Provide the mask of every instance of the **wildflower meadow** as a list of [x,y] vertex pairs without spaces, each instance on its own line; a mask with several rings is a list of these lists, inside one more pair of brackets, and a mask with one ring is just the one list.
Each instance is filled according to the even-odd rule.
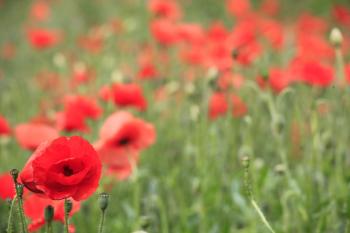
[[318,233],[350,233],[350,1],[344,0],[0,0],[0,233]]

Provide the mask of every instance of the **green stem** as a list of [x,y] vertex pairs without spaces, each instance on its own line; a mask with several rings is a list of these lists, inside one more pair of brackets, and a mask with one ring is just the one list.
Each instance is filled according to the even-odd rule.
[[64,204],[65,204],[64,223],[64,231],[65,233],[69,233],[69,227],[68,229],[69,221],[69,211],[67,211],[68,199],[65,199]]
[[6,232],[9,233],[13,233],[13,213],[14,207],[17,197],[15,196],[13,200],[12,199],[9,213],[8,221],[7,230]]
[[47,221],[45,233],[52,233],[52,223],[50,220],[48,223]]
[[98,233],[102,233],[103,231],[104,222],[105,218],[105,211],[101,211],[101,217],[98,230]]
[[258,214],[260,218],[264,224],[269,230],[271,233],[275,233],[275,232],[267,220],[265,216],[259,207],[256,202],[252,197],[251,199],[251,203]]
[[24,233],[28,233],[27,223],[25,217],[23,207],[23,201],[21,197],[18,197],[17,199],[19,215],[20,216],[21,228],[22,229],[21,232]]
[[340,84],[340,86],[344,83],[345,79],[344,66],[344,60],[341,49],[340,47],[335,49],[336,59],[336,64],[337,82],[339,86]]

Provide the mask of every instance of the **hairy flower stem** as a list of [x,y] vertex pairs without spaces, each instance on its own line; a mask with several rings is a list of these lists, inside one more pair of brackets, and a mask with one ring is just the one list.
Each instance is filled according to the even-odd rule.
[[23,202],[22,197],[18,196],[17,201],[18,205],[18,209],[21,225],[21,232],[24,233],[28,233],[27,223],[25,217],[23,207]]
[[13,220],[14,206],[16,202],[17,197],[15,196],[13,200],[11,201],[11,205],[10,207],[8,220],[7,231],[5,232],[9,233],[13,233]]
[[251,183],[249,169],[250,162],[248,156],[246,156],[242,159],[242,163],[244,167],[244,181],[245,189],[247,193],[247,195],[251,203],[255,210],[258,214],[261,220],[266,227],[271,233],[275,233],[275,232],[266,218],[264,214],[261,210],[254,198],[253,193],[251,187]]
[[98,233],[102,233],[103,231],[104,222],[105,218],[105,212],[103,209],[101,212],[101,217],[98,230]]
[[69,233],[69,228],[68,230],[69,222],[69,215],[72,209],[72,202],[68,199],[66,198],[64,201],[64,231],[65,233]]

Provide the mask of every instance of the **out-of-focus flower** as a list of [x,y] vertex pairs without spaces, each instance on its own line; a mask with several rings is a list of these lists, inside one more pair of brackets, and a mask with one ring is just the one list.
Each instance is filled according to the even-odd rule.
[[0,175],[0,198],[3,200],[9,199],[13,199],[16,193],[14,184],[12,176],[7,172]]
[[227,9],[230,14],[238,18],[240,18],[246,16],[250,13],[251,13],[251,5],[250,0],[227,0]]
[[6,136],[10,135],[11,131],[11,129],[7,120],[1,115],[0,116],[0,136]]
[[59,136],[58,130],[48,125],[40,123],[24,123],[22,124],[18,124],[15,128],[14,133],[15,131],[15,136],[18,142],[22,148],[30,150],[35,150],[42,142],[56,138]]
[[350,26],[350,8],[349,10],[346,6],[340,5],[335,5],[333,9],[333,15],[336,20],[340,23],[346,26]]
[[159,17],[163,17],[174,20],[179,19],[181,16],[181,12],[179,7],[176,2],[177,1],[171,0],[166,1],[162,0],[152,0],[148,1],[148,8],[151,13]]
[[247,106],[240,97],[234,94],[232,96],[231,94],[232,106],[232,111],[233,117],[239,118],[240,117],[244,116],[247,112],[248,110]]
[[56,119],[57,123],[57,127],[61,130],[70,131],[78,130],[79,131],[84,131],[88,130],[86,123],[86,119],[96,119],[102,114],[102,110],[97,103],[97,101],[91,98],[85,96],[75,95],[69,95],[64,98],[64,111],[57,113]]
[[227,102],[225,94],[220,92],[215,92],[217,93],[213,93],[209,101],[209,118],[213,120],[222,115],[226,114],[226,113],[228,109],[228,102]]
[[28,30],[27,35],[29,41],[31,45],[32,46],[36,49],[43,49],[50,48],[58,44],[62,38],[61,33],[56,30],[41,28],[32,28]]
[[48,19],[51,13],[50,7],[48,3],[48,2],[41,0],[36,0],[38,1],[34,1],[31,7],[30,11],[30,15],[34,20],[39,21],[44,21]]
[[165,46],[170,46],[178,42],[178,36],[177,25],[173,22],[169,20],[165,19],[156,19],[151,22],[150,29],[152,35],[156,41]]
[[111,93],[113,101],[117,106],[125,107],[129,107],[128,106],[134,107],[142,111],[146,110],[147,106],[147,102],[143,94],[143,92],[141,88],[138,84],[132,83],[125,84],[119,83],[115,83],[112,87]]
[[153,125],[135,117],[129,113],[124,111],[117,112],[108,117],[100,129],[99,137],[99,141],[95,143],[95,147],[100,156],[102,161],[107,168],[107,171],[115,175],[119,179],[126,179],[131,173],[133,168],[137,163],[140,151],[147,148],[155,142],[156,137],[156,133]]
[[94,148],[85,140],[77,135],[70,137],[60,137],[54,140],[42,143],[32,155],[27,162],[20,174],[20,181],[32,192],[44,195],[53,200],[58,200],[68,198],[72,198],[77,201],[86,199],[96,190],[99,184],[99,180],[101,175],[101,162]]

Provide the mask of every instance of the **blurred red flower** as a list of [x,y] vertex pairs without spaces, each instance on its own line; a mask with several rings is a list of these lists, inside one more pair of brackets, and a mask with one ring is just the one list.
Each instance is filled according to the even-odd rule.
[[[45,225],[45,221],[44,212],[46,207],[50,205],[54,208],[54,213],[53,220],[57,221],[64,222],[64,201],[57,201],[45,198],[41,196],[34,194],[24,195],[24,204],[23,206],[25,215],[32,221],[28,226],[28,230],[31,232],[35,232]],[[72,200],[73,207],[70,213],[70,216],[79,211],[80,207],[80,203],[76,201]],[[76,231],[73,225],[69,225],[69,232],[72,233]]]
[[333,15],[338,22],[346,26],[350,26],[350,8],[349,10],[346,6],[340,5],[335,5],[333,9]]
[[64,97],[64,111],[57,113],[56,120],[57,126],[60,130],[71,131],[77,130],[80,131],[87,131],[88,127],[86,124],[86,119],[97,119],[102,114],[102,110],[95,99],[90,98],[86,96],[76,95],[69,95]]
[[151,33],[155,40],[161,44],[165,46],[169,46],[175,44],[179,40],[177,27],[175,23],[169,20],[165,19],[157,19],[152,21],[151,20],[150,29]]
[[117,83],[112,86],[111,94],[114,102],[117,106],[125,107],[130,106],[137,108],[141,111],[142,111],[146,110],[147,106],[147,102],[143,94],[143,92],[141,88],[138,84],[132,83],[122,84],[124,83]]
[[102,162],[104,162],[110,172],[114,174],[120,179],[126,179],[131,173],[138,160],[139,151],[148,147],[154,143],[156,138],[156,133],[153,125],[135,117],[129,113],[124,111],[117,112],[108,117],[102,126],[99,135],[100,136],[99,141],[94,145],[101,158]]
[[211,95],[209,102],[209,118],[213,120],[222,115],[226,114],[226,113],[228,109],[228,102],[227,102],[225,94],[220,92],[216,92]]
[[250,0],[227,0],[226,5],[227,3],[227,9],[230,14],[238,18],[244,17],[244,16],[248,15],[251,11],[251,5]]
[[232,103],[232,111],[233,117],[234,117],[238,118],[243,116],[247,113],[248,109],[247,106],[239,96],[233,94],[231,97]]
[[6,117],[4,117],[0,115],[0,136],[3,135],[3,136],[6,135],[4,136],[10,135],[11,131],[11,129],[9,125],[9,124],[5,118]]
[[30,16],[35,20],[40,21],[44,21],[48,19],[51,13],[50,11],[50,7],[48,3],[48,2],[41,0],[36,0],[32,5],[30,11]]
[[61,35],[58,31],[50,29],[38,28],[33,28],[28,30],[27,35],[29,41],[32,46],[36,49],[44,49],[52,47],[59,43],[61,39]]
[[59,132],[54,128],[48,125],[40,123],[24,123],[22,124],[18,124],[15,128],[14,133],[15,131],[15,136],[18,142],[22,148],[30,150],[35,150],[42,142],[56,138],[59,136]]
[[151,0],[149,1],[148,2],[148,8],[150,12],[157,16],[175,20],[180,18],[181,16],[181,12],[179,7],[176,2],[177,1],[171,0],[166,1],[162,0]]
[[54,140],[42,143],[32,155],[27,162],[20,175],[21,182],[32,192],[42,194],[53,200],[58,200],[71,197],[75,200],[79,201],[88,198],[98,187],[101,174],[101,163],[95,149],[91,146],[89,142],[78,136],[60,137]]
[[12,176],[7,172],[0,175],[0,198],[3,200],[9,199],[13,199],[16,193],[14,184]]

